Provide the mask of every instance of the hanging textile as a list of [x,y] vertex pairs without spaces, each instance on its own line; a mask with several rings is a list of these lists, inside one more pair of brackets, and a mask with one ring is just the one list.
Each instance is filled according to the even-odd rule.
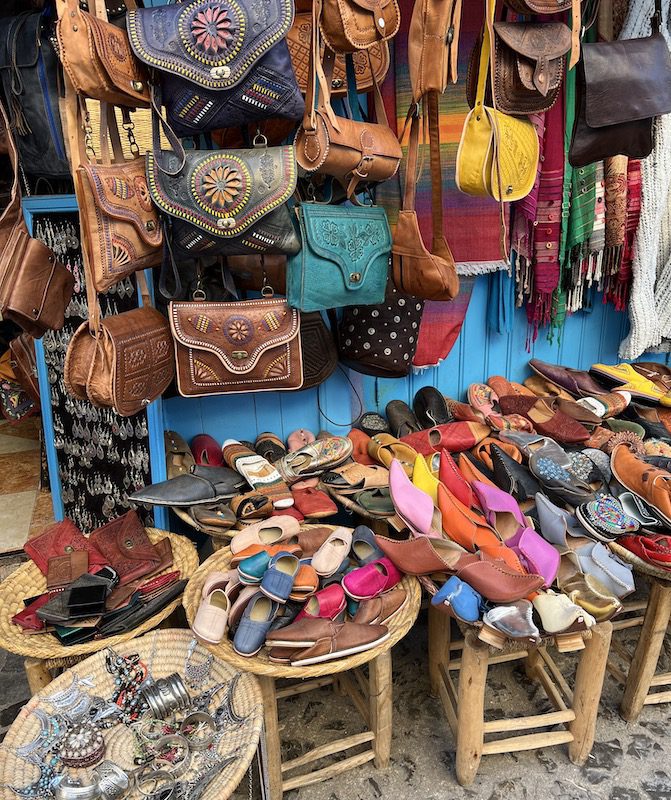
[[611,302],[617,310],[622,310],[626,301],[626,286],[620,282],[620,270],[623,259],[627,218],[627,175],[629,159],[625,156],[616,156],[605,160],[605,205],[606,209],[605,228],[605,246],[603,260],[603,280],[604,302]]

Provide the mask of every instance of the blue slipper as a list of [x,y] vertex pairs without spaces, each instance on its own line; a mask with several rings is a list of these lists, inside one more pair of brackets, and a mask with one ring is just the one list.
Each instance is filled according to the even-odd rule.
[[291,593],[296,576],[300,567],[300,562],[299,558],[286,551],[281,551],[271,558],[267,571],[263,576],[260,588],[265,595],[279,603],[285,603]]
[[265,551],[260,551],[254,555],[242,560],[237,567],[241,583],[248,585],[253,585],[261,583],[262,579],[270,564],[271,560],[271,556]]
[[455,576],[451,576],[431,600],[432,605],[440,607],[444,605],[449,613],[456,618],[467,623],[473,623],[481,619],[482,607],[482,597],[472,587]]
[[375,535],[371,529],[363,524],[355,528],[352,538],[351,553],[353,558],[360,567],[384,557],[384,553],[380,548],[377,543]]
[[234,651],[243,656],[248,657],[256,655],[264,645],[267,634],[279,610],[279,604],[271,600],[259,591],[250,600],[238,625],[233,642]]

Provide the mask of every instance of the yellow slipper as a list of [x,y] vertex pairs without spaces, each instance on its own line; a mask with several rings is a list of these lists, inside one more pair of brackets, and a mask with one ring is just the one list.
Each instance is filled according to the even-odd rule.
[[660,390],[649,380],[641,375],[630,364],[622,363],[617,365],[593,364],[589,372],[599,377],[604,378],[612,384],[617,386],[618,390],[626,390],[634,397],[642,398],[658,402],[662,405],[671,407],[671,397]]
[[438,486],[440,482],[435,476],[431,470],[425,457],[421,455],[417,455],[414,464],[414,468],[412,476],[412,481],[415,486],[426,493],[432,498],[434,505],[437,505],[437,496]]

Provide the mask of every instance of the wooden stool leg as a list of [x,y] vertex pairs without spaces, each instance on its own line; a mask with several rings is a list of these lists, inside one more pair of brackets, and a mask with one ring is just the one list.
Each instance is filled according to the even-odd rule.
[[369,662],[370,712],[370,723],[371,729],[375,736],[373,747],[375,753],[374,764],[377,769],[383,769],[388,767],[390,758],[392,733],[392,679],[391,652],[387,651]]
[[442,612],[434,606],[430,606],[428,612],[428,654],[431,695],[435,697],[440,696],[440,684],[442,680],[440,669],[440,663],[447,669],[450,661],[451,619],[448,614]]
[[266,770],[269,784],[269,795],[267,800],[282,800],[283,793],[282,784],[281,755],[281,745],[280,741],[275,680],[267,676],[258,676],[262,692],[264,712]]
[[630,666],[620,710],[622,717],[628,721],[635,721],[641,712],[654,675],[671,614],[671,588],[652,579],[647,609],[633,659]]
[[458,689],[456,774],[459,785],[468,786],[474,781],[481,760],[484,741],[484,698],[488,664],[488,648],[478,640],[472,631],[468,631],[464,640]]
[[52,677],[43,660],[32,658],[26,658],[24,662],[25,671],[31,694],[34,695],[46,686],[52,681]]
[[592,627],[592,638],[585,640],[585,648],[580,654],[576,675],[573,698],[573,709],[576,715],[574,720],[569,723],[568,728],[574,738],[569,744],[569,759],[576,764],[584,764],[593,746],[598,708],[603,686],[612,632],[612,622],[605,622]]

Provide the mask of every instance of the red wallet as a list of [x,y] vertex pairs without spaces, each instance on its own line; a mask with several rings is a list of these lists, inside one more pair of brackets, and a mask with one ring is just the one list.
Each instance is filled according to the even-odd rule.
[[48,575],[48,563],[50,558],[67,555],[72,552],[84,550],[88,552],[88,567],[90,572],[109,563],[105,557],[97,548],[94,543],[81,532],[72,521],[66,519],[48,528],[38,536],[28,540],[24,546],[24,550],[44,575]]
[[119,573],[119,585],[124,585],[153,572],[161,562],[161,555],[149,539],[142,523],[135,511],[131,510],[122,516],[93,531],[89,539],[106,558],[108,563]]
[[46,623],[38,617],[36,613],[38,609],[45,605],[48,601],[54,597],[56,593],[51,592],[47,592],[36,598],[23,609],[13,616],[11,621],[25,630],[36,631],[40,631],[46,628]]

